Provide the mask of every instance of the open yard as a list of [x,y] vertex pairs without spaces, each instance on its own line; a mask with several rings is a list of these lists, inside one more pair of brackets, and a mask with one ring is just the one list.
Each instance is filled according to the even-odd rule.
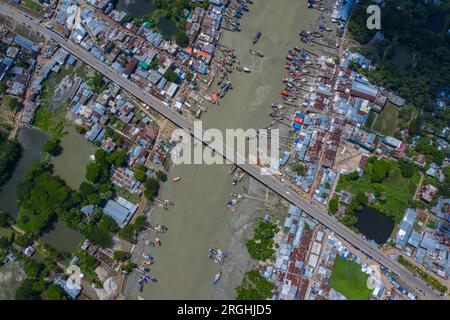
[[37,109],[33,125],[42,129],[50,133],[57,131],[65,125],[65,114],[67,113],[69,105],[69,101],[67,101],[67,95],[77,76],[85,79],[86,75],[86,69],[84,65],[77,66],[79,67],[66,66],[61,69],[60,73],[56,73],[52,72],[49,77],[44,83],[43,90],[41,97],[42,102],[41,106]]
[[335,262],[331,276],[329,280],[329,285],[342,294],[348,299],[353,300],[369,300],[371,293],[367,286],[368,275],[360,271],[360,265],[352,261],[345,260],[340,256],[338,255]]
[[417,172],[410,178],[403,178],[398,161],[391,161],[389,171],[386,177],[379,183],[372,182],[372,173],[373,163],[369,163],[365,169],[364,174],[356,179],[349,178],[349,175],[341,175],[336,189],[337,191],[344,190],[350,191],[354,196],[360,193],[374,193],[378,199],[368,205],[393,218],[396,223],[400,222],[406,209],[412,201],[421,177]]
[[399,109],[391,103],[387,103],[383,110],[381,111],[376,120],[373,124],[372,129],[384,135],[393,136],[397,128],[397,124],[399,113]]

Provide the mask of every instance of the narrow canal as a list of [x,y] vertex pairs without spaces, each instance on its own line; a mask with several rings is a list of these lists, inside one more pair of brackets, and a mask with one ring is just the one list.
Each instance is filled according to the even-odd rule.
[[[157,248],[146,248],[145,251],[155,257],[156,262],[151,268],[151,274],[158,279],[158,283],[145,286],[143,293],[139,294],[136,287],[136,278],[130,277],[130,281],[134,281],[130,296],[135,299],[139,295],[146,299],[211,299],[215,290],[210,281],[219,270],[219,266],[208,259],[208,248],[226,248],[232,236],[228,226],[232,214],[225,204],[230,197],[230,192],[240,192],[242,186],[234,187],[231,183],[231,177],[227,171],[229,166],[182,165],[175,167],[172,175],[181,177],[181,181],[177,183],[167,182],[159,198],[173,200],[177,204],[168,211],[157,209],[153,212],[152,223],[161,223],[168,227],[168,232],[161,236],[162,246]],[[306,28],[319,17],[319,12],[307,9],[306,0],[257,0],[250,8],[241,21],[242,32],[236,33],[226,32],[222,41],[224,45],[238,49],[238,57],[244,65],[248,65],[252,72],[248,74],[235,71],[231,76],[234,88],[221,102],[219,106],[212,107],[203,118],[204,127],[221,129],[230,128],[260,128],[269,124],[270,104],[280,100],[279,92],[286,72],[283,68],[288,50],[300,44],[298,33],[301,29]],[[249,52],[250,47],[264,51],[264,59],[251,56]],[[261,31],[263,35],[256,45],[252,46],[252,38],[257,31]],[[236,287],[240,283],[230,283],[229,286]],[[143,249],[137,246],[136,250]]]

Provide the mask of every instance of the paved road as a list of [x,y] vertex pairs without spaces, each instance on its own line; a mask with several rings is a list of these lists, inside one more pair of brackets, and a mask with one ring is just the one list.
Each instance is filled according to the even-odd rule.
[[[419,299],[424,297],[438,299],[439,297],[423,280],[415,276],[397,262],[392,260],[378,248],[373,248],[370,243],[347,227],[341,224],[335,219],[324,211],[311,204],[308,200],[303,199],[286,185],[273,176],[261,175],[261,168],[255,165],[245,164],[239,166],[243,170],[292,204],[303,210],[350,243],[396,274],[416,291],[415,293]],[[39,31],[45,36],[52,39],[76,57],[96,70],[145,103],[178,126],[194,135],[194,126],[180,114],[172,110],[166,103],[159,100],[129,80],[116,73],[113,69],[101,62],[88,52],[55,32],[46,28],[35,19],[0,3],[1,12],[34,29]],[[243,159],[242,155],[237,154],[227,145],[222,143],[224,151],[215,150],[231,162],[235,163],[233,156],[238,160]],[[149,111],[142,108],[145,113]],[[215,141],[220,145],[221,141]],[[205,136],[207,142],[209,137]]]

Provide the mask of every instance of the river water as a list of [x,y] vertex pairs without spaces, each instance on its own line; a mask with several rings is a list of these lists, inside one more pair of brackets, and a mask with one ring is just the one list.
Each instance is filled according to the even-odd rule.
[[[168,227],[168,232],[161,236],[162,246],[157,248],[146,248],[146,252],[154,256],[156,263],[151,266],[151,275],[158,279],[158,283],[145,285],[143,293],[139,294],[135,285],[129,297],[135,298],[139,295],[146,299],[211,299],[215,289],[211,282],[213,277],[219,270],[219,266],[208,259],[208,248],[226,248],[231,238],[231,232],[228,227],[232,212],[226,207],[226,202],[230,197],[230,192],[240,192],[241,186],[233,187],[227,166],[181,165],[174,168],[172,175],[182,177],[179,183],[167,183],[161,193],[160,198],[173,200],[177,204],[168,211],[156,209],[152,217],[152,223],[161,223]],[[221,102],[219,106],[213,107],[203,117],[204,127],[221,129],[230,128],[261,128],[269,123],[270,104],[280,100],[279,92],[282,88],[282,80],[286,73],[283,68],[288,50],[300,44],[298,33],[316,20],[319,15],[318,11],[307,9],[306,1],[290,0],[257,0],[250,8],[241,21],[242,32],[236,33],[226,32],[222,41],[225,46],[239,48],[238,57],[243,65],[249,66],[252,71],[249,75],[234,71],[230,78],[234,87]],[[252,56],[249,52],[250,47],[263,51],[265,55],[263,59]],[[257,31],[262,31],[262,37],[256,45],[252,45],[252,38]],[[130,277],[131,281],[136,281],[136,277]]]

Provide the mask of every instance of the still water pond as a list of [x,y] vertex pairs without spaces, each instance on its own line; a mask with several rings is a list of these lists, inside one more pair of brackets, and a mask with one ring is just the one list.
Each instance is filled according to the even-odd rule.
[[[116,8],[117,10],[126,12],[136,18],[140,18],[145,15],[149,15],[153,13],[156,9],[155,5],[154,5],[152,0],[118,0],[116,4]],[[176,34],[177,30],[176,24],[171,20],[161,16],[157,25],[158,28],[165,37],[171,37]]]
[[394,228],[394,222],[391,218],[387,216],[375,209],[370,207],[365,207],[360,211],[355,213],[355,216],[359,219],[355,227],[370,240],[374,240],[378,244],[382,244],[386,242],[390,236]]
[[23,180],[25,175],[32,167],[36,163],[41,160],[44,154],[42,150],[43,146],[48,139],[48,135],[42,131],[34,128],[22,127],[18,135],[18,140],[21,144],[23,148],[22,158],[20,160],[10,180],[1,188],[0,195],[0,209],[16,217],[19,211],[17,204],[17,189],[19,185]]

